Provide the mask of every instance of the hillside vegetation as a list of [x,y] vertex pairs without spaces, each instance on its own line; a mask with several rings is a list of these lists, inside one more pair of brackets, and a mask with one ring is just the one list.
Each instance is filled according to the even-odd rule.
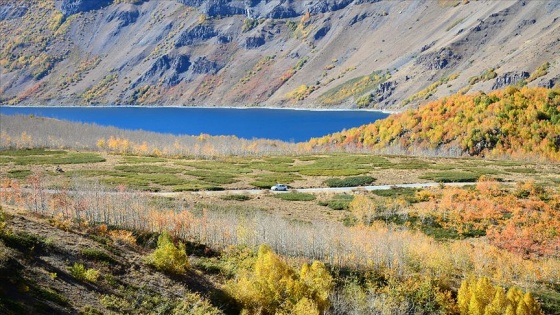
[[546,159],[553,161],[560,161],[560,91],[541,88],[519,88],[511,86],[488,94],[482,92],[468,95],[456,94],[425,105],[418,109],[392,115],[386,119],[370,124],[311,140],[310,145],[314,147],[361,147],[376,150],[382,150],[392,147],[397,147],[407,152],[425,149],[443,152],[455,152],[474,156],[527,158]]

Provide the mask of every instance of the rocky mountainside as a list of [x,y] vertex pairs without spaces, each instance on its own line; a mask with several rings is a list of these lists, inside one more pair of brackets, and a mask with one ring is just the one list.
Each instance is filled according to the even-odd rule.
[[459,92],[495,90],[508,85],[555,86],[560,80],[560,1],[473,1],[447,0],[431,1],[363,0],[164,0],[0,0],[0,104],[26,105],[99,104],[313,107],[376,108],[398,110]]

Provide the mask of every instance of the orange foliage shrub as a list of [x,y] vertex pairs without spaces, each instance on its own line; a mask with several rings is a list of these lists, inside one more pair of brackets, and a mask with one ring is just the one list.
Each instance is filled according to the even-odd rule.
[[113,230],[115,231],[110,231],[109,234],[110,238],[115,242],[119,244],[136,245],[136,239],[133,235],[132,232],[125,230]]
[[499,247],[526,257],[533,256],[558,256],[560,248],[560,193],[549,191],[532,183],[521,183],[513,193],[507,191],[495,181],[482,180],[478,182],[475,190],[469,190],[461,188],[449,188],[443,189],[441,198],[430,201],[428,207],[433,215],[444,227],[454,229],[462,236],[487,235],[489,242]]

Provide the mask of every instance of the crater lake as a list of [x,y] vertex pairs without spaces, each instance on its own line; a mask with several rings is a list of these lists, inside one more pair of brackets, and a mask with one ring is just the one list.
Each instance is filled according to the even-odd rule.
[[103,126],[110,126],[130,130],[140,130],[179,135],[197,135],[201,134],[218,135],[234,135],[240,138],[250,139],[259,138],[280,140],[290,142],[302,142],[314,137],[320,137],[328,134],[374,122],[379,119],[385,119],[389,114],[377,111],[349,110],[306,110],[251,108],[202,108],[180,107],[31,107],[20,107],[0,106],[0,114],[11,115],[32,115],[76,122],[91,123]]

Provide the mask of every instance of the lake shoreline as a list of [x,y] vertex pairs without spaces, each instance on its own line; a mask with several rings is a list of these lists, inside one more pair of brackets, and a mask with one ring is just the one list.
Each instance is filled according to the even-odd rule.
[[0,105],[0,108],[155,108],[160,109],[164,108],[183,109],[229,109],[248,110],[252,109],[275,110],[300,111],[333,112],[376,112],[391,115],[401,113],[401,111],[384,110],[376,109],[337,108],[305,108],[283,107],[270,107],[248,106],[244,107],[230,106],[200,106],[170,105],[172,106],[162,105],[158,106],[154,105],[100,105],[96,106],[86,105]]

